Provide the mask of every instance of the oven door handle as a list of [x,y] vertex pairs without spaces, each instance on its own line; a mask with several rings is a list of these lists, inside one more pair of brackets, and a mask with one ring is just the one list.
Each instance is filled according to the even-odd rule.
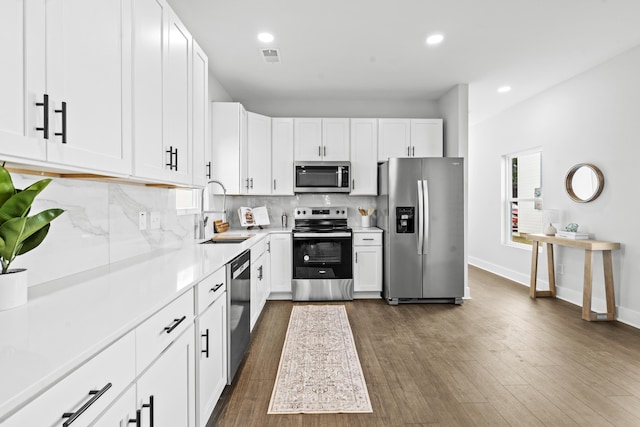
[[293,233],[293,238],[348,238],[352,237],[352,234],[348,232],[342,232],[320,233],[306,232],[304,233]]

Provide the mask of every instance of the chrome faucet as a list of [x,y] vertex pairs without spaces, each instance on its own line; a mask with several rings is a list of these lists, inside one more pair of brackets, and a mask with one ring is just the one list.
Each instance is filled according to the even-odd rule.
[[200,208],[201,210],[199,216],[197,228],[196,239],[205,239],[205,228],[209,219],[203,215],[206,213],[222,213],[222,220],[226,223],[226,189],[224,185],[219,181],[215,180],[210,180],[206,184],[216,183],[222,188],[223,192],[223,202],[222,211],[204,211],[204,193],[207,187],[208,186],[203,187],[201,193]]

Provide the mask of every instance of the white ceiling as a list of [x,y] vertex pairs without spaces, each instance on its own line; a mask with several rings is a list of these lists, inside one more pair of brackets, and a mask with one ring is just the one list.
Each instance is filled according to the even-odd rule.
[[[640,44],[640,0],[230,0],[168,0],[209,57],[211,71],[233,99],[240,102],[271,99],[277,101],[349,99],[362,102],[369,99],[410,100],[435,100],[456,84],[469,83],[470,119],[472,123],[481,121],[537,93]],[[261,46],[280,49],[282,63],[264,64],[259,52]],[[444,42],[436,47],[425,45],[426,36],[438,31],[446,36]],[[275,35],[275,41],[269,44],[258,42],[256,35],[264,30]],[[508,84],[514,89],[507,94],[497,94],[496,88]]]

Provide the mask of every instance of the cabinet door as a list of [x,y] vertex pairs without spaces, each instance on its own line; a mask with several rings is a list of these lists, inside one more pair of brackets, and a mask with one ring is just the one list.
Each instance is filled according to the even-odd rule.
[[391,157],[410,157],[410,119],[378,119],[378,161],[382,162],[386,161]]
[[[43,128],[44,106],[36,106],[37,102],[42,103],[45,91],[44,32],[39,32],[45,25],[44,12],[43,8],[34,7],[35,3],[22,0],[0,1],[0,56],[2,63],[0,70],[0,138],[0,154],[42,160],[46,158],[46,147],[43,131],[36,131],[36,127]],[[34,32],[24,33],[28,23],[29,27],[34,26]],[[27,85],[28,71],[32,81]],[[25,93],[26,86],[29,90]]]
[[135,156],[134,175],[140,177],[163,180],[170,180],[170,175],[166,165],[169,159],[164,151],[163,112],[163,68],[165,68],[167,27],[168,6],[164,0],[134,0],[132,5],[133,21],[133,34],[132,38],[133,52],[133,104],[132,111],[134,124],[133,133]]
[[443,157],[443,123],[442,119],[411,119],[411,149],[413,157]]
[[[195,425],[194,419],[195,409],[194,399],[195,395],[194,380],[195,381],[194,332],[192,324],[151,366],[137,381],[137,409],[142,408],[142,426],[149,427],[151,417],[153,417],[153,427],[174,427],[178,426],[191,427]],[[153,403],[151,407],[142,406],[150,404],[152,398]]]
[[211,147],[209,142],[208,133],[209,126],[208,119],[208,60],[206,55],[197,43],[193,40],[193,51],[192,55],[193,65],[193,151],[192,161],[193,167],[192,181],[194,185],[204,186],[211,177]]
[[247,173],[248,183],[247,194],[252,194],[267,195],[271,194],[271,119],[263,115],[252,113],[247,113]]
[[352,119],[351,122],[351,176],[352,180],[351,185],[351,195],[377,195],[377,119]]
[[131,174],[131,147],[128,107],[131,100],[129,74],[131,54],[127,30],[129,21],[125,17],[129,10],[118,1],[88,0],[68,0],[62,1],[46,0],[46,69],[47,91],[50,97],[50,138],[47,149],[48,161],[108,172]]
[[168,16],[167,49],[166,69],[164,71],[164,112],[163,116],[165,139],[164,146],[166,152],[171,149],[174,153],[171,181],[186,184],[191,184],[191,161],[192,157],[191,126],[192,107],[191,100],[191,48],[192,38],[186,28],[179,20],[173,11],[169,10]]
[[294,157],[295,161],[318,161],[322,160],[322,119],[316,118],[294,118]]
[[360,292],[364,291],[373,292],[382,292],[382,246],[354,246],[354,292]]
[[293,173],[294,175],[293,163],[294,155],[293,122],[293,118],[273,118],[272,121],[272,182],[272,195],[293,195]]
[[199,329],[199,346],[197,354],[198,366],[196,379],[197,385],[197,411],[198,417],[197,426],[205,427],[210,416],[227,382],[227,301],[226,293],[218,298],[200,317],[198,321]]
[[292,245],[291,234],[287,233],[275,234],[271,235],[271,257],[270,261],[271,265],[270,271],[271,287],[271,292],[276,293],[291,293],[292,269]]
[[[220,181],[224,184],[229,194],[241,194],[240,177],[240,169],[241,147],[242,141],[246,139],[246,124],[247,114],[242,105],[235,102],[212,102],[211,107],[212,156],[213,162],[212,171],[213,179]],[[218,186],[210,185],[208,190],[215,194],[222,194],[222,189]]]
[[349,130],[349,119],[339,118],[322,119],[322,139],[323,143],[322,152],[323,161],[349,161],[350,151],[350,146],[349,141],[350,137]]
[[92,427],[125,427],[134,423],[135,422],[129,423],[130,420],[137,420],[136,405],[136,387],[133,385],[93,424],[89,425]]

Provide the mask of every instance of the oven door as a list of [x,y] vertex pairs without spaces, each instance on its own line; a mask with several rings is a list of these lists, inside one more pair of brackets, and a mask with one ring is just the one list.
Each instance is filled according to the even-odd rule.
[[294,301],[329,300],[353,300],[352,234],[348,232],[315,233],[304,232],[293,234],[293,268],[292,297]]

